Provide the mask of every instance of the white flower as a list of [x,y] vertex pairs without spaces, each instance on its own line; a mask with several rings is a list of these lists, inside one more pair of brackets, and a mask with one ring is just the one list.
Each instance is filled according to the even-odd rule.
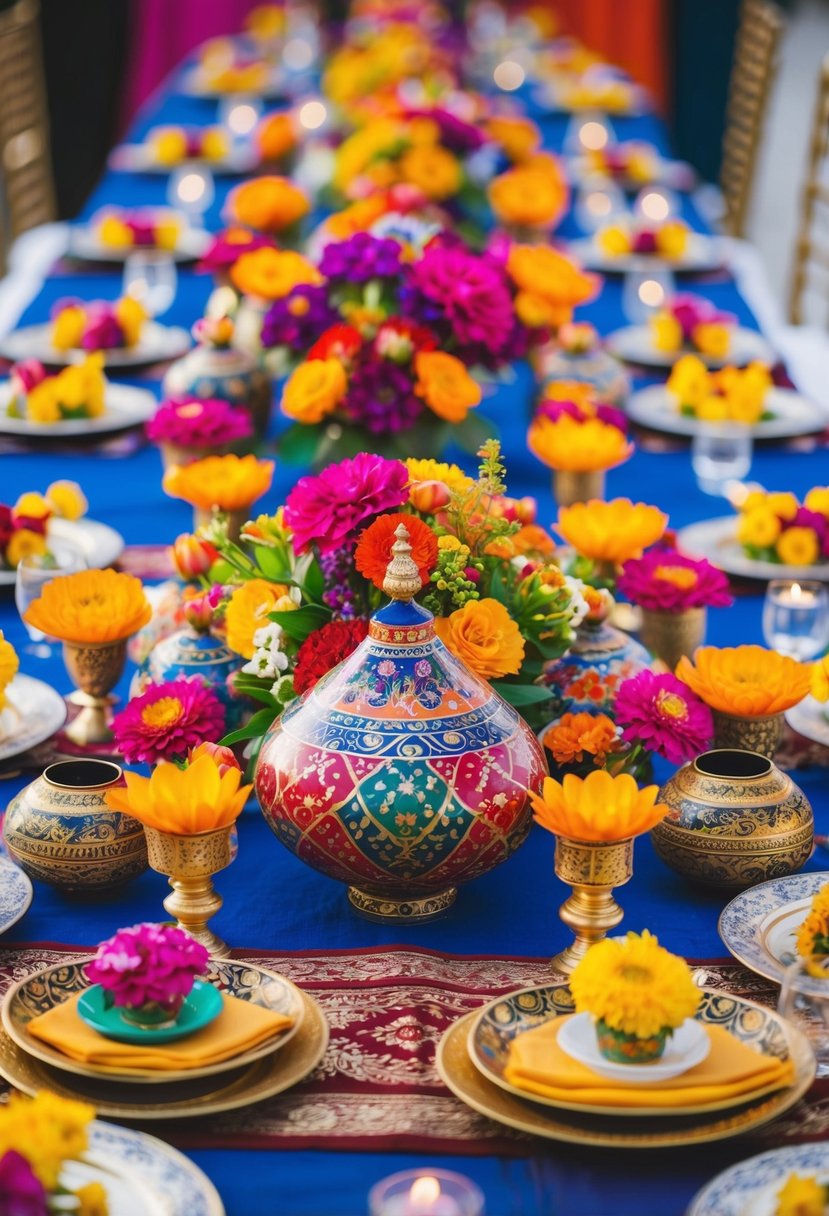
[[584,594],[586,587],[583,581],[565,574],[565,583],[570,593],[570,624],[574,629],[581,623],[588,614],[589,606]]

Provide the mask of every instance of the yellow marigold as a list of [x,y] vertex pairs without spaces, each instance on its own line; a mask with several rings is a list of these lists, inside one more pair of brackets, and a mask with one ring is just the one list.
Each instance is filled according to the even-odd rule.
[[622,463],[632,455],[634,446],[620,429],[595,418],[580,421],[563,413],[556,421],[542,414],[535,417],[528,431],[528,445],[535,455],[550,469],[583,472],[609,469]]
[[125,774],[126,787],[117,786],[107,791],[106,800],[109,807],[132,816],[151,828],[178,835],[192,835],[230,825],[238,818],[252,788],[251,784],[243,785],[241,770],[228,766],[223,773],[213,756],[201,752],[184,770],[174,764],[165,762],[156,767],[148,779],[131,771]]
[[216,510],[233,511],[247,509],[271,488],[275,462],[259,460],[253,455],[240,456],[230,455],[210,456],[183,466],[172,466],[165,471],[162,484],[164,491],[171,497],[182,499],[194,507],[206,511]]
[[488,189],[488,197],[494,213],[501,223],[531,228],[546,229],[555,225],[564,213],[568,205],[569,193],[565,178],[557,163],[551,158],[542,165],[534,163],[517,166],[494,178]]
[[43,555],[47,549],[47,542],[44,533],[24,528],[15,530],[6,548],[5,559],[8,567],[15,569],[24,557]]
[[358,200],[327,218],[325,222],[325,229],[335,241],[346,240],[357,232],[366,231],[389,209],[384,193],[375,193],[364,199]]
[[47,518],[52,512],[52,508],[46,497],[34,491],[29,491],[20,495],[14,506],[14,514],[19,517],[41,520]]
[[773,1216],[825,1216],[827,1205],[827,1191],[826,1184],[820,1182],[817,1176],[803,1176],[791,1173],[777,1195]]
[[596,767],[604,767],[607,756],[613,749],[617,738],[616,725],[606,714],[593,715],[587,712],[565,714],[556,724],[549,727],[543,737],[544,746],[550,751],[557,765],[566,765],[583,762],[586,756],[592,757]]
[[305,193],[285,177],[270,175],[244,182],[234,189],[228,199],[228,214],[232,221],[245,225],[259,232],[275,234],[293,226],[309,212],[310,205]]
[[84,516],[88,508],[88,504],[81,488],[76,482],[65,480],[59,480],[50,484],[46,492],[46,498],[52,510],[59,516],[71,521],[76,521]]
[[435,414],[447,421],[454,423],[463,421],[469,410],[480,403],[482,393],[480,386],[470,375],[462,361],[452,355],[439,351],[421,351],[415,355],[415,369],[417,377],[415,391]]
[[776,542],[776,553],[782,563],[793,566],[807,566],[815,563],[820,558],[820,543],[816,532],[810,527],[793,526],[782,531]]
[[7,706],[6,690],[18,672],[19,666],[19,659],[13,646],[4,637],[0,629],[0,712]]
[[799,955],[804,958],[829,956],[829,883],[825,883],[812,898],[809,912],[799,928],[796,940],[796,947]]
[[187,137],[185,131],[178,127],[159,127],[151,132],[147,141],[151,152],[155,160],[161,165],[175,165],[185,158],[187,151]]
[[545,779],[541,795],[529,792],[536,820],[540,825],[556,835],[579,841],[607,841],[627,839],[648,831],[666,815],[668,807],[656,802],[658,787],[653,785],[640,789],[632,776],[623,774],[614,777],[602,770],[595,770],[583,778],[567,773],[561,783],[552,778]]
[[283,298],[299,285],[318,285],[324,280],[314,265],[300,254],[291,250],[278,250],[267,246],[241,255],[230,269],[231,282],[242,293],[270,301]]
[[657,508],[643,503],[634,503],[629,499],[621,498],[607,502],[593,500],[560,509],[556,529],[563,539],[581,555],[597,562],[610,562],[618,565],[635,556],[660,539],[668,526],[668,516]]
[[680,406],[695,408],[706,398],[712,395],[712,377],[704,363],[696,355],[688,354],[681,357],[675,364],[668,379],[666,387],[670,393],[676,397]]
[[[529,309],[529,315],[521,318],[527,325],[558,326],[570,321],[575,307],[593,298],[598,292],[601,280],[596,276],[583,272],[576,262],[551,247],[513,244],[510,249],[507,264],[508,273],[518,289],[515,308],[519,310],[519,299],[523,298],[523,308]],[[543,319],[535,322],[529,318],[533,313]]]
[[687,248],[689,237],[689,228],[683,221],[679,220],[665,222],[656,234],[656,241],[659,252],[669,259],[678,259],[683,256]]
[[76,1200],[78,1201],[77,1216],[110,1216],[108,1199],[106,1190],[103,1184],[99,1182],[90,1182],[80,1187],[74,1192]]
[[98,238],[102,244],[110,248],[121,249],[131,246],[133,242],[133,235],[131,230],[117,215],[109,214],[104,217],[97,226],[97,232]]
[[808,492],[804,501],[804,506],[808,509],[829,518],[829,487],[815,487]]
[[84,644],[106,643],[130,637],[150,621],[151,609],[140,581],[134,576],[109,569],[100,570],[94,569],[56,577],[44,585],[40,597],[31,604],[24,614],[25,621],[45,634],[63,641]]
[[496,115],[487,120],[486,129],[488,136],[501,147],[508,159],[514,162],[520,162],[525,160],[536,152],[541,143],[541,133],[535,122],[523,116],[500,116]]
[[407,458],[404,462],[408,469],[412,486],[422,482],[436,481],[444,483],[451,490],[469,490],[472,485],[472,479],[456,464],[444,462],[429,458]]
[[614,1030],[643,1039],[677,1028],[688,1018],[693,1017],[699,1006],[701,994],[684,959],[667,951],[647,929],[641,935],[630,932],[623,938],[607,938],[592,945],[571,976],[570,987],[577,1012],[587,1012]]
[[681,349],[683,341],[683,333],[681,325],[670,312],[658,312],[650,318],[649,325],[653,345],[657,350],[665,352],[673,352]]
[[524,658],[524,640],[516,623],[510,616],[503,604],[491,598],[469,601],[446,618],[435,618],[435,629],[442,642],[476,674],[488,681],[519,672]]
[[80,347],[86,323],[86,311],[81,305],[70,304],[61,309],[54,318],[51,330],[51,344],[56,350],[64,351]]
[[283,413],[298,421],[309,424],[316,424],[334,411],[347,392],[348,380],[342,363],[334,357],[325,359],[311,359],[301,364],[293,371],[284,387],[280,407]]
[[701,322],[694,327],[692,334],[692,340],[701,353],[711,358],[722,359],[728,355],[731,344],[731,332],[729,326],[718,322]]
[[675,674],[714,710],[745,717],[758,717],[782,712],[797,704],[810,690],[812,667],[758,645],[745,644],[737,647],[700,647],[695,652],[693,662],[686,656],[681,657]]
[[596,234],[595,241],[600,250],[609,257],[623,256],[631,252],[632,246],[631,235],[624,226],[616,224],[609,224],[600,229]]
[[47,1192],[53,1192],[57,1189],[60,1172],[65,1161],[79,1159],[88,1147],[87,1127],[95,1115],[94,1107],[85,1103],[63,1098],[42,1088],[33,1099],[13,1092],[8,1101],[0,1110],[0,1158],[8,1151],[17,1151],[26,1158]]
[[283,602],[288,593],[286,586],[258,578],[242,583],[233,593],[228,603],[225,617],[228,647],[247,659],[252,659],[255,649],[253,638],[258,629],[267,624],[270,613],[288,606]]
[[797,498],[792,492],[773,492],[765,495],[765,503],[779,517],[786,521],[792,520],[796,514],[799,506]]
[[116,302],[113,309],[113,313],[123,332],[125,345],[129,347],[135,346],[139,341],[143,327],[149,315],[141,303],[132,296],[127,295]]
[[457,160],[453,154],[438,144],[425,144],[414,146],[404,153],[397,164],[403,181],[420,189],[427,198],[437,201],[445,200],[457,194],[463,183],[462,173]]
[[779,517],[770,509],[764,505],[741,513],[737,526],[737,538],[740,544],[760,548],[766,548],[774,545],[780,535],[782,526]]

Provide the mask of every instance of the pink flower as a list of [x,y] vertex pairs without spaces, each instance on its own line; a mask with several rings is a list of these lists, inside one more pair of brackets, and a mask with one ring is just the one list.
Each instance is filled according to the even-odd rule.
[[189,764],[200,755],[205,754],[210,755],[215,761],[218,767],[220,776],[231,769],[241,770],[241,766],[234,753],[230,747],[211,742],[203,742],[189,752],[187,759]]
[[320,553],[329,553],[356,539],[357,532],[366,520],[385,511],[393,510],[407,502],[409,474],[405,465],[401,462],[366,453],[327,466],[319,475],[302,477],[288,496],[285,505],[284,520],[292,532],[295,551],[301,553],[316,545]]
[[618,589],[632,602],[651,611],[674,613],[697,607],[728,607],[734,602],[729,590],[727,577],[705,559],[692,559],[671,549],[657,548],[647,552],[640,558],[626,561],[617,583]]
[[14,365],[11,370],[10,377],[14,391],[18,394],[26,394],[47,378],[47,373],[43,364],[38,359],[28,359]]
[[493,260],[472,254],[462,247],[451,247],[434,241],[425,249],[421,258],[412,267],[412,281],[419,292],[429,300],[440,307],[457,341],[463,345],[484,345],[494,353],[500,352],[510,338],[514,327],[512,299],[504,274]]
[[180,1005],[193,988],[195,977],[204,972],[209,958],[208,951],[185,931],[175,926],[145,923],[121,930],[100,945],[94,959],[85,968],[90,981],[101,985],[110,995],[115,1006],[139,1007],[149,1002],[172,1006]]
[[27,1159],[13,1148],[0,1155],[0,1213],[4,1216],[48,1216],[49,1211],[45,1189]]
[[114,717],[112,727],[118,748],[129,763],[144,762],[152,764],[185,756],[189,750],[206,739],[216,741],[225,732],[225,708],[214,692],[197,677],[192,679],[183,678],[148,687],[142,695],[131,700],[122,712]]
[[87,351],[95,351],[119,349],[125,345],[125,339],[124,332],[110,305],[103,305],[91,312],[81,340],[81,347]]
[[681,764],[706,750],[713,739],[713,722],[710,709],[681,681],[671,673],[657,674],[648,669],[621,683],[616,695],[614,710],[615,721],[622,729],[622,739],[631,744],[641,744],[646,751],[655,752],[674,764]]
[[146,430],[149,440],[159,444],[165,442],[182,446],[198,448],[219,447],[250,437],[253,430],[251,418],[247,411],[222,400],[187,398],[167,400],[161,404],[153,418],[147,423]]

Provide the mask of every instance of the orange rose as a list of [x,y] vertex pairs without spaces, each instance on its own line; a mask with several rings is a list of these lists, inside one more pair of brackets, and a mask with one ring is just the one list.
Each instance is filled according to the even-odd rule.
[[264,247],[251,252],[243,253],[230,269],[231,282],[241,293],[269,300],[279,299],[290,293],[294,287],[304,284],[320,284],[323,280],[318,270],[303,256],[293,251]]
[[480,387],[470,375],[461,361],[454,356],[438,351],[421,352],[415,356],[415,369],[417,377],[415,391],[435,414],[447,421],[455,423],[463,421],[469,410],[479,404],[482,396]]
[[284,388],[280,405],[283,413],[301,423],[316,424],[333,412],[347,391],[348,382],[342,363],[336,358],[311,359],[297,367],[290,376]]
[[435,629],[440,639],[455,655],[478,675],[487,680],[519,673],[524,657],[524,641],[517,624],[509,615],[505,607],[496,599],[486,598],[468,602],[448,617],[435,619]]
[[309,212],[310,205],[306,195],[288,179],[278,176],[265,176],[241,184],[232,191],[228,199],[228,214],[232,221],[243,224],[258,231],[271,234],[281,232],[295,224]]
[[509,170],[492,181],[488,190],[489,201],[497,218],[501,223],[541,229],[551,228],[561,218],[568,204],[568,186],[557,163],[551,158],[542,165],[526,164]]
[[601,284],[601,278],[583,272],[577,264],[565,255],[546,246],[516,245],[511,246],[506,269],[519,291],[514,305],[521,320],[529,326],[557,326],[571,321],[574,307],[593,298],[597,293]]

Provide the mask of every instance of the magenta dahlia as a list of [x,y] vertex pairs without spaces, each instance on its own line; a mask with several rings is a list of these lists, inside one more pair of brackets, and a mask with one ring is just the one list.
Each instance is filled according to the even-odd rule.
[[617,582],[618,589],[632,602],[650,611],[674,613],[697,607],[727,607],[734,603],[727,578],[723,572],[704,559],[693,559],[668,548],[658,548],[646,552],[642,557],[626,561]]
[[180,927],[164,924],[142,923],[118,931],[109,939],[101,943],[94,958],[86,967],[87,978],[93,983],[99,984],[109,993],[115,1006],[138,1008],[150,1002],[170,1007],[179,1004],[191,992],[196,977],[205,971],[209,958],[208,950]]
[[197,678],[181,678],[148,687],[143,694],[131,700],[113,720],[112,728],[118,748],[129,763],[143,762],[155,764],[161,761],[185,757],[190,749],[207,740],[216,742],[224,733],[226,713],[222,703],[214,692]]
[[146,425],[147,436],[154,443],[166,443],[195,448],[219,447],[250,437],[253,427],[250,415],[246,410],[222,400],[185,397],[169,399],[161,403],[153,418]]
[[[411,266],[411,283],[418,293],[437,308],[440,319],[447,323],[455,342],[463,346],[484,346],[496,354],[502,351],[514,328],[514,319],[511,295],[503,272],[493,259],[471,253],[462,247],[433,242],[424,251],[422,257]],[[421,318],[428,324],[429,317]]]
[[639,744],[648,752],[655,752],[674,764],[681,764],[709,748],[713,735],[713,722],[710,710],[687,685],[669,672],[658,674],[646,669],[621,683],[615,697],[614,717],[624,740],[632,745]]
[[409,472],[403,463],[367,453],[360,454],[328,466],[318,475],[311,475],[301,478],[285,500],[284,520],[292,532],[295,551],[302,554],[315,544],[321,554],[328,553],[354,540],[361,524],[376,515],[402,506],[408,499]]

